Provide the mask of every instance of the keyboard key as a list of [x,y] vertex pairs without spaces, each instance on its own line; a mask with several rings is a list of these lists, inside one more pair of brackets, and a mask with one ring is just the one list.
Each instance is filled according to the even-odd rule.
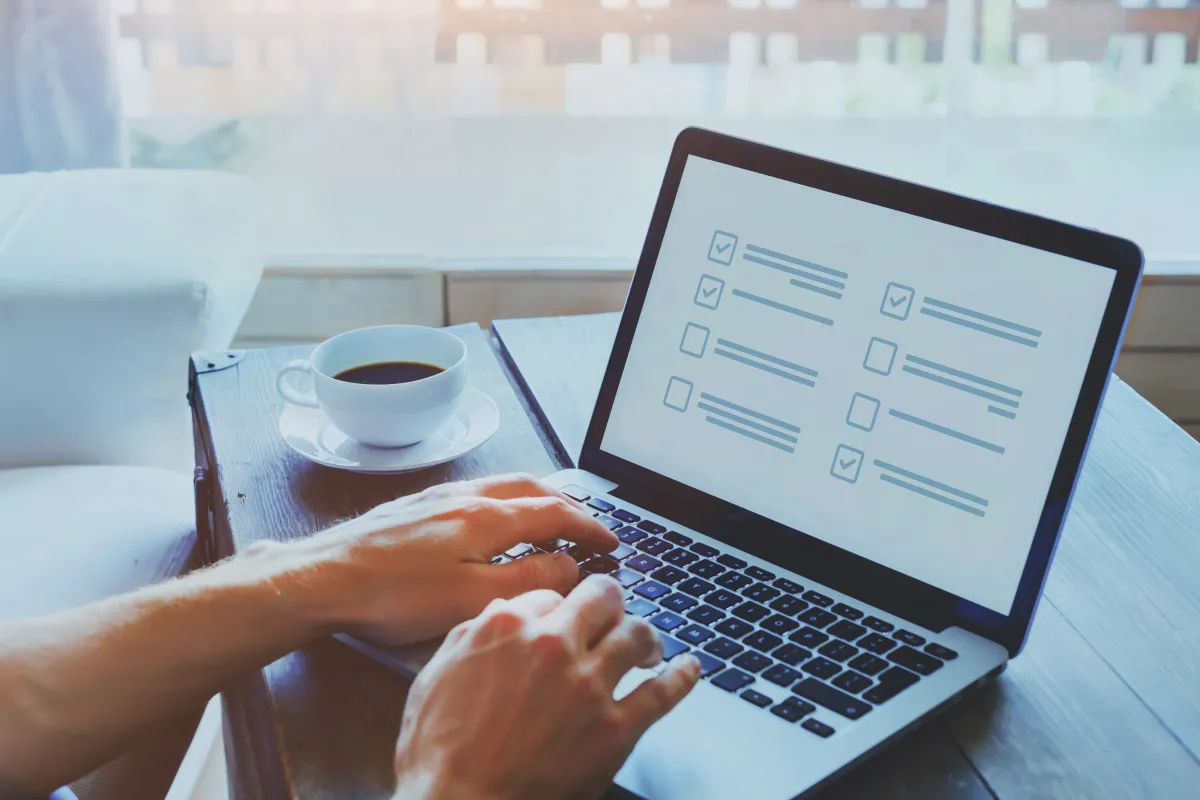
[[778,614],[775,614],[762,621],[760,625],[762,628],[773,633],[783,635],[799,627],[799,623],[789,617]]
[[814,718],[810,718],[805,720],[801,723],[801,727],[808,731],[813,733],[823,738],[827,738],[835,733],[835,729],[828,725]]
[[832,611],[850,620],[855,621],[862,619],[864,614],[861,610],[842,603],[837,603],[832,607]]
[[803,713],[808,714],[816,711],[817,707],[795,695],[788,695],[782,702],[783,704],[797,707],[803,709]]
[[682,547],[685,547],[693,543],[692,538],[675,531],[671,531],[663,534],[663,538],[672,543]]
[[819,681],[813,678],[806,678],[792,688],[792,691],[802,697],[852,720],[859,719],[873,708],[867,703]]
[[768,681],[784,687],[790,686],[795,680],[801,677],[801,673],[783,664],[776,664],[763,672],[762,677]]
[[745,574],[758,581],[762,581],[764,582],[773,580],[776,576],[776,574],[756,566],[751,566],[744,570]]
[[832,685],[853,694],[857,694],[868,688],[873,684],[872,680],[852,670],[847,669],[831,681]]
[[715,633],[700,625],[692,624],[680,630],[675,634],[681,641],[697,647],[715,636]]
[[895,627],[890,623],[875,617],[870,616],[863,620],[862,624],[871,629],[883,633],[890,633]]
[[836,661],[843,662],[856,655],[860,652],[857,648],[841,640],[832,640],[821,647],[818,651],[821,655]]
[[559,490],[566,496],[578,502],[584,502],[590,499],[590,493],[584,488],[571,484]]
[[804,664],[801,669],[806,672],[819,678],[827,679],[832,677],[841,671],[841,665],[821,657],[815,657]]
[[878,705],[891,699],[901,692],[918,682],[918,676],[899,667],[892,667],[880,676],[877,684],[862,695],[865,700]]
[[612,577],[618,581],[623,587],[628,588],[633,586],[643,580],[643,575],[633,570],[624,567],[612,573]]
[[769,652],[782,643],[783,640],[779,637],[766,631],[758,630],[744,637],[742,642],[754,648],[764,652]]
[[493,565],[498,565],[506,563],[509,563],[512,559],[504,555],[499,555],[492,558],[490,562]]
[[671,659],[689,649],[686,645],[660,631],[659,636],[663,646],[663,660],[666,661]]
[[642,518],[638,515],[623,509],[617,509],[610,512],[613,517],[627,523],[636,523]]
[[647,600],[640,598],[632,598],[626,602],[625,609],[626,613],[634,616],[645,617],[657,611],[657,606]]
[[795,594],[802,591],[802,586],[787,579],[783,578],[778,578],[771,584],[775,587],[788,594]]
[[729,572],[717,578],[715,582],[720,586],[736,591],[741,589],[753,583],[752,579],[738,572]]
[[656,537],[649,537],[635,544],[637,549],[651,556],[659,556],[674,548],[670,543]]
[[712,591],[715,587],[710,583],[699,578],[692,577],[686,580],[678,586],[680,590],[697,597],[703,596]]
[[580,570],[588,574],[610,574],[621,568],[620,562],[607,556],[598,556],[580,565]]
[[741,698],[760,708],[766,707],[775,702],[769,697],[749,688],[740,695]]
[[505,551],[505,555],[513,559],[519,558],[532,552],[534,548],[528,544],[521,543],[516,545]]
[[698,562],[688,567],[688,571],[703,578],[711,578],[723,573],[726,569],[713,561],[705,559]]
[[780,595],[780,591],[761,583],[757,583],[743,590],[742,594],[747,597],[753,600],[764,603],[774,599]]
[[611,503],[602,499],[597,497],[587,502],[587,505],[592,508],[605,513],[613,511],[616,507]]
[[681,548],[677,548],[663,555],[663,560],[676,566],[685,567],[694,562],[699,560],[699,556],[686,549]]
[[764,669],[772,664],[771,659],[755,651],[747,651],[733,659],[733,664],[752,673],[756,673]]
[[858,641],[858,646],[870,652],[883,655],[898,645],[894,640],[878,634],[872,633]]
[[670,593],[670,587],[652,580],[643,583],[637,586],[633,590],[635,594],[649,599],[654,600]]
[[672,585],[687,577],[686,573],[676,567],[670,566],[664,566],[659,569],[651,573],[651,577],[658,581]]
[[660,600],[659,603],[663,608],[673,612],[682,613],[692,608],[698,604],[698,601],[687,595],[676,592]]
[[789,640],[800,645],[810,649],[814,649],[829,640],[829,636],[822,632],[809,627],[805,627],[789,636]]
[[686,616],[690,619],[696,622],[707,625],[714,624],[725,617],[724,613],[708,605],[700,605],[699,607],[692,610]]
[[704,650],[720,658],[730,659],[744,650],[743,646],[727,638],[721,638],[711,642],[703,648]]
[[834,603],[833,599],[813,590],[810,590],[802,596],[805,600],[815,605],[823,607],[828,607]]
[[615,532],[619,540],[626,544],[633,544],[647,537],[645,532],[631,526],[625,526]]
[[929,675],[942,667],[944,663],[938,659],[907,646],[903,646],[890,653],[887,657],[890,661],[915,672],[921,675]]
[[797,614],[807,608],[808,604],[804,601],[794,596],[786,594],[769,603],[770,608],[784,614],[793,615]]
[[782,703],[771,708],[770,712],[780,718],[793,723],[799,721],[804,716],[799,707]]
[[576,544],[571,546],[566,552],[571,557],[580,565],[599,554],[582,545]]
[[742,598],[738,595],[725,589],[718,589],[705,596],[705,602],[722,609],[728,609],[742,602]]
[[738,639],[755,629],[752,625],[739,619],[727,618],[714,626],[716,631],[732,638]]
[[614,531],[622,526],[623,523],[619,520],[607,515],[601,514],[596,517],[597,521],[601,523],[605,527],[611,531]]
[[822,628],[838,619],[831,613],[820,608],[814,607],[799,615],[800,620],[810,626],[818,628]]
[[650,618],[651,623],[662,630],[667,631],[671,631],[685,624],[686,620],[681,616],[672,612],[664,611]]
[[793,666],[810,657],[811,652],[793,644],[784,644],[772,653],[773,657],[788,665]]
[[875,675],[889,666],[887,661],[869,653],[861,653],[850,661],[848,665],[858,671],[870,675]]
[[957,652],[936,643],[930,643],[925,648],[925,652],[944,660],[955,660],[958,656]]
[[562,538],[555,539],[534,543],[533,546],[538,550],[542,552],[550,553],[562,551],[572,546],[572,543]]
[[867,628],[847,620],[840,620],[827,628],[827,632],[842,639],[849,641],[853,641],[867,633]]
[[666,531],[666,527],[660,524],[647,520],[643,520],[638,523],[637,527],[651,534],[661,534]]
[[926,641],[924,637],[906,630],[900,629],[893,634],[894,638],[910,646],[917,647],[924,645]]
[[635,554],[637,552],[633,548],[623,543],[615,549],[607,554],[607,556],[617,561],[621,561]]
[[701,665],[701,676],[704,677],[715,673],[722,669],[726,666],[724,662],[704,652],[697,651],[693,653]]
[[647,555],[640,554],[629,558],[625,562],[625,566],[639,571],[647,574],[663,565],[660,561]]
[[747,566],[747,562],[730,554],[722,554],[717,557],[717,562],[730,569],[738,570]]
[[717,549],[707,544],[701,542],[697,542],[691,545],[691,550],[705,558],[711,558],[715,557],[720,553]]
[[754,682],[753,676],[734,668],[729,668],[718,674],[710,683],[729,692],[736,692]]
[[767,608],[751,601],[747,601],[735,607],[732,611],[733,615],[750,622],[757,622],[767,616],[769,612]]

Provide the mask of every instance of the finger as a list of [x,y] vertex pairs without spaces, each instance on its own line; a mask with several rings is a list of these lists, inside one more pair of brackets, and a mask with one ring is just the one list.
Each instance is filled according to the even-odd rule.
[[471,584],[476,594],[475,604],[482,605],[494,598],[514,598],[527,593],[542,590],[557,595],[561,604],[563,596],[570,592],[579,579],[578,567],[572,558],[563,554],[537,554],[500,565],[476,565],[476,572]]
[[699,661],[693,656],[685,654],[673,659],[661,674],[642,683],[618,703],[618,707],[628,716],[636,741],[648,728],[676,706],[692,689],[700,677],[701,669]]
[[489,477],[475,480],[463,485],[473,493],[480,496],[503,500],[530,497],[553,497],[569,500],[565,495],[528,474],[521,473]]
[[608,684],[613,687],[634,667],[651,668],[662,660],[662,641],[652,626],[640,617],[626,616],[611,632],[599,642],[594,651],[598,657],[600,669]]
[[593,575],[586,579],[567,596],[553,616],[573,635],[576,640],[589,649],[594,647],[606,636],[618,626],[624,617],[623,591],[616,581],[604,575]]
[[527,497],[496,501],[482,500],[477,513],[485,513],[491,517],[481,540],[486,542],[488,556],[500,553],[521,542],[538,542],[561,538],[578,543],[600,553],[610,552],[618,546],[619,541],[614,534],[569,500],[555,497]]
[[510,607],[519,613],[531,618],[538,618],[546,616],[557,608],[564,600],[563,594],[550,589],[535,589],[516,596],[508,602]]

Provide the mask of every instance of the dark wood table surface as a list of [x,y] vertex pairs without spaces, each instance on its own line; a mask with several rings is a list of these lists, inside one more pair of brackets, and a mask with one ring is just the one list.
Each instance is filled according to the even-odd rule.
[[[877,798],[1162,798],[1169,800],[1200,797],[1200,445],[1117,378],[1111,382],[1026,649],[996,682],[827,789],[822,796]],[[502,321],[493,326],[502,351],[562,461],[577,459],[616,328],[617,314]]]

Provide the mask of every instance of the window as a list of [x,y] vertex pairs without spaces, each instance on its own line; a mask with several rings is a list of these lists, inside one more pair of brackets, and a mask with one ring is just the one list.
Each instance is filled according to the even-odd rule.
[[[111,0],[112,23],[72,19],[77,35],[109,38],[128,157],[137,166],[218,168],[252,174],[262,186],[268,246],[278,259],[365,256],[609,258],[629,263],[638,251],[673,136],[685,125],[698,124],[1131,236],[1153,254],[1200,255],[1196,199],[1200,194],[1200,0],[354,0]],[[81,72],[104,73],[103,47]]]

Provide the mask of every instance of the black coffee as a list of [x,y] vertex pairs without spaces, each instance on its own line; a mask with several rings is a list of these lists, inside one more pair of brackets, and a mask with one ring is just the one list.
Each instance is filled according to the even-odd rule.
[[382,385],[407,383],[416,381],[436,375],[444,371],[442,367],[420,362],[382,362],[355,367],[344,371],[333,376],[338,380],[359,384]]

